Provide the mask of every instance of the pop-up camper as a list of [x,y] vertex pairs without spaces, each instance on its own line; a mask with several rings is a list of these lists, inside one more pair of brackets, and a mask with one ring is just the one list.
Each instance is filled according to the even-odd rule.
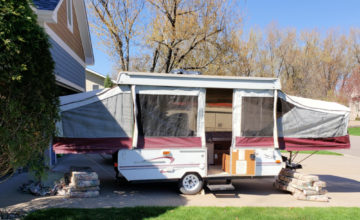
[[129,181],[160,180],[179,180],[181,192],[188,194],[197,193],[202,187],[203,181],[213,178],[219,179],[269,177],[278,175],[281,167],[292,165],[281,156],[280,149],[291,151],[334,149],[350,148],[347,128],[349,109],[339,104],[290,96],[282,93],[279,80],[274,78],[253,78],[189,75],[181,75],[125,72],[119,75],[115,88],[61,97],[61,120],[58,124],[59,135],[54,139],[54,149],[56,153],[107,153],[114,154],[116,159],[114,163],[119,173]]

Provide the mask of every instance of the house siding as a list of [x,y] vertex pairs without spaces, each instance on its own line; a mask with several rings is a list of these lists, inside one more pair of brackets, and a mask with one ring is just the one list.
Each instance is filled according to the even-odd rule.
[[104,88],[104,81],[105,79],[99,76],[93,74],[89,72],[86,72],[86,91],[92,91],[93,89],[93,85],[98,85],[100,90]]
[[55,63],[55,67],[54,71],[55,75],[57,75],[79,86],[85,90],[85,68],[78,62],[69,54],[58,44],[50,37],[49,36],[49,40],[52,46],[50,49],[51,54],[53,59]]
[[48,27],[58,35],[85,63],[85,57],[80,34],[78,26],[77,17],[75,10],[74,5],[72,6],[73,10],[73,33],[70,31],[67,25],[67,17],[66,6],[67,2],[68,1],[64,0],[60,6],[58,11],[57,14],[57,23],[53,24],[54,23],[47,23]]

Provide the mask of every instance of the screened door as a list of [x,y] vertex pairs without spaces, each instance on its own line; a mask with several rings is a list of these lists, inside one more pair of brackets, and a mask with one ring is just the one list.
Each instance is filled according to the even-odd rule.
[[274,94],[273,90],[236,90],[235,92],[233,120],[234,124],[233,129],[233,136],[235,144],[235,147],[273,147],[274,145],[273,141],[274,131]]

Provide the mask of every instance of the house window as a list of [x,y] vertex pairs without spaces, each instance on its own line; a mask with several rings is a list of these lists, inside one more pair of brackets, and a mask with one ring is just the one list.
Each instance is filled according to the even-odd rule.
[[99,89],[99,85],[92,85],[92,90],[98,90]]
[[68,0],[66,1],[67,15],[67,25],[70,31],[73,32],[73,16],[72,3],[73,1],[72,0]]

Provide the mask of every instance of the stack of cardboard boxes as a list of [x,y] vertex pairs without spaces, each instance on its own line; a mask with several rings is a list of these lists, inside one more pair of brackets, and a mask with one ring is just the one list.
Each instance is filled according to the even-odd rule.
[[233,150],[232,154],[232,158],[231,171],[230,170],[230,155],[226,154],[223,154],[222,159],[222,168],[225,172],[237,175],[255,175],[255,164],[256,166],[255,159],[255,150]]

